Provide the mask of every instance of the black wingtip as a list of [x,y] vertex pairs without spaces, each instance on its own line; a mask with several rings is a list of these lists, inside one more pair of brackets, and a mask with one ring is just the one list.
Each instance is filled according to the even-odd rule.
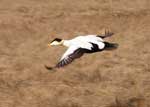
[[105,32],[105,34],[103,35],[97,35],[97,37],[99,37],[103,39],[109,37],[110,37],[115,34],[111,32]]
[[48,70],[53,70],[55,68],[53,67],[52,67],[45,65],[45,68]]

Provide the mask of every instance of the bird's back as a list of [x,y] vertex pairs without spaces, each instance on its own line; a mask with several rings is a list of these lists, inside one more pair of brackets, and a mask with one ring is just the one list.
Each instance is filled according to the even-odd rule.
[[[92,45],[91,43],[93,43],[98,44],[101,48],[101,44],[99,44],[103,42],[103,39],[99,37],[96,36],[98,35],[88,35],[86,36],[79,36],[71,40],[70,40],[73,46],[74,45],[79,46],[79,47],[87,49],[91,49]],[[102,45],[102,47],[103,47],[103,46]]]
[[79,36],[73,39],[78,40],[89,42],[95,41],[99,41],[103,42],[103,39],[99,37],[96,35],[88,35],[84,36]]

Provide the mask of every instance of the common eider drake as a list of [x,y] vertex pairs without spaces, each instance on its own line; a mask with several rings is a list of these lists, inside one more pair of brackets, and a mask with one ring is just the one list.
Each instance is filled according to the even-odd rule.
[[91,53],[100,52],[104,50],[112,50],[117,48],[118,46],[118,44],[116,43],[111,43],[104,41],[104,38],[108,37],[114,34],[112,33],[107,32],[104,36],[98,35],[93,35],[79,36],[74,38],[70,40],[65,40],[57,38],[56,38],[48,44],[49,47],[57,45],[62,45],[68,47],[67,51],[63,54],[60,60],[56,65],[57,66],[51,67],[46,66],[47,69],[50,69],[63,67],[69,64],[74,60],[81,57],[83,54],[87,53]]

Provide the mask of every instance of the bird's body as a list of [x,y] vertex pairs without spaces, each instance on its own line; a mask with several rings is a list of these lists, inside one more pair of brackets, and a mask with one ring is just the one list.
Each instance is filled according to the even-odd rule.
[[64,45],[68,47],[73,46],[77,46],[82,48],[89,49],[89,51],[92,47],[92,44],[90,43],[94,43],[98,45],[100,47],[98,48],[102,48],[104,47],[103,43],[102,45],[103,39],[100,39],[102,38],[95,36],[97,35],[88,35],[86,36],[81,36],[75,37],[75,38],[70,40],[64,41]]
[[104,36],[93,35],[79,36],[74,38],[70,40],[64,40],[58,39],[58,38],[52,41],[50,45],[63,45],[67,47],[68,47],[67,51],[64,53],[59,62],[55,67],[58,68],[62,67],[70,63],[75,59],[79,58],[85,53],[92,53],[101,51],[106,50],[114,49],[117,48],[117,44],[116,43],[112,43],[106,42],[102,39],[105,39],[103,38],[113,35],[109,33],[110,34],[108,34]]
[[[103,49],[104,45],[103,41],[102,43],[103,40],[101,38],[97,37],[94,35],[89,35],[87,36],[79,36],[73,39],[69,40],[64,40],[63,43],[64,46],[68,47],[68,49],[64,54],[61,59],[65,58],[67,55],[72,53],[76,50],[80,48],[80,49],[84,50],[85,53],[95,52],[100,50]],[[96,46],[93,45],[95,44]]]

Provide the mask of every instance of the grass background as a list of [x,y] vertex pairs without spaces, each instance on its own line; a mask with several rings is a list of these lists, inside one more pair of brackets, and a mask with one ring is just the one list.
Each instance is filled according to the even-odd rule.
[[[73,0],[1,0],[0,3],[0,107],[150,107],[150,49],[150,4],[150,0],[79,0],[81,1]],[[55,65],[66,48],[60,47],[48,48],[47,43],[56,37],[67,39],[73,38],[78,35],[95,34],[101,34],[103,29],[109,29],[116,34],[112,37],[107,39],[107,41],[116,42],[119,44],[119,48],[114,51],[97,53],[90,55],[84,55],[81,59],[77,60],[70,65],[62,69],[60,69],[55,72],[51,72],[45,69],[43,65]]]

